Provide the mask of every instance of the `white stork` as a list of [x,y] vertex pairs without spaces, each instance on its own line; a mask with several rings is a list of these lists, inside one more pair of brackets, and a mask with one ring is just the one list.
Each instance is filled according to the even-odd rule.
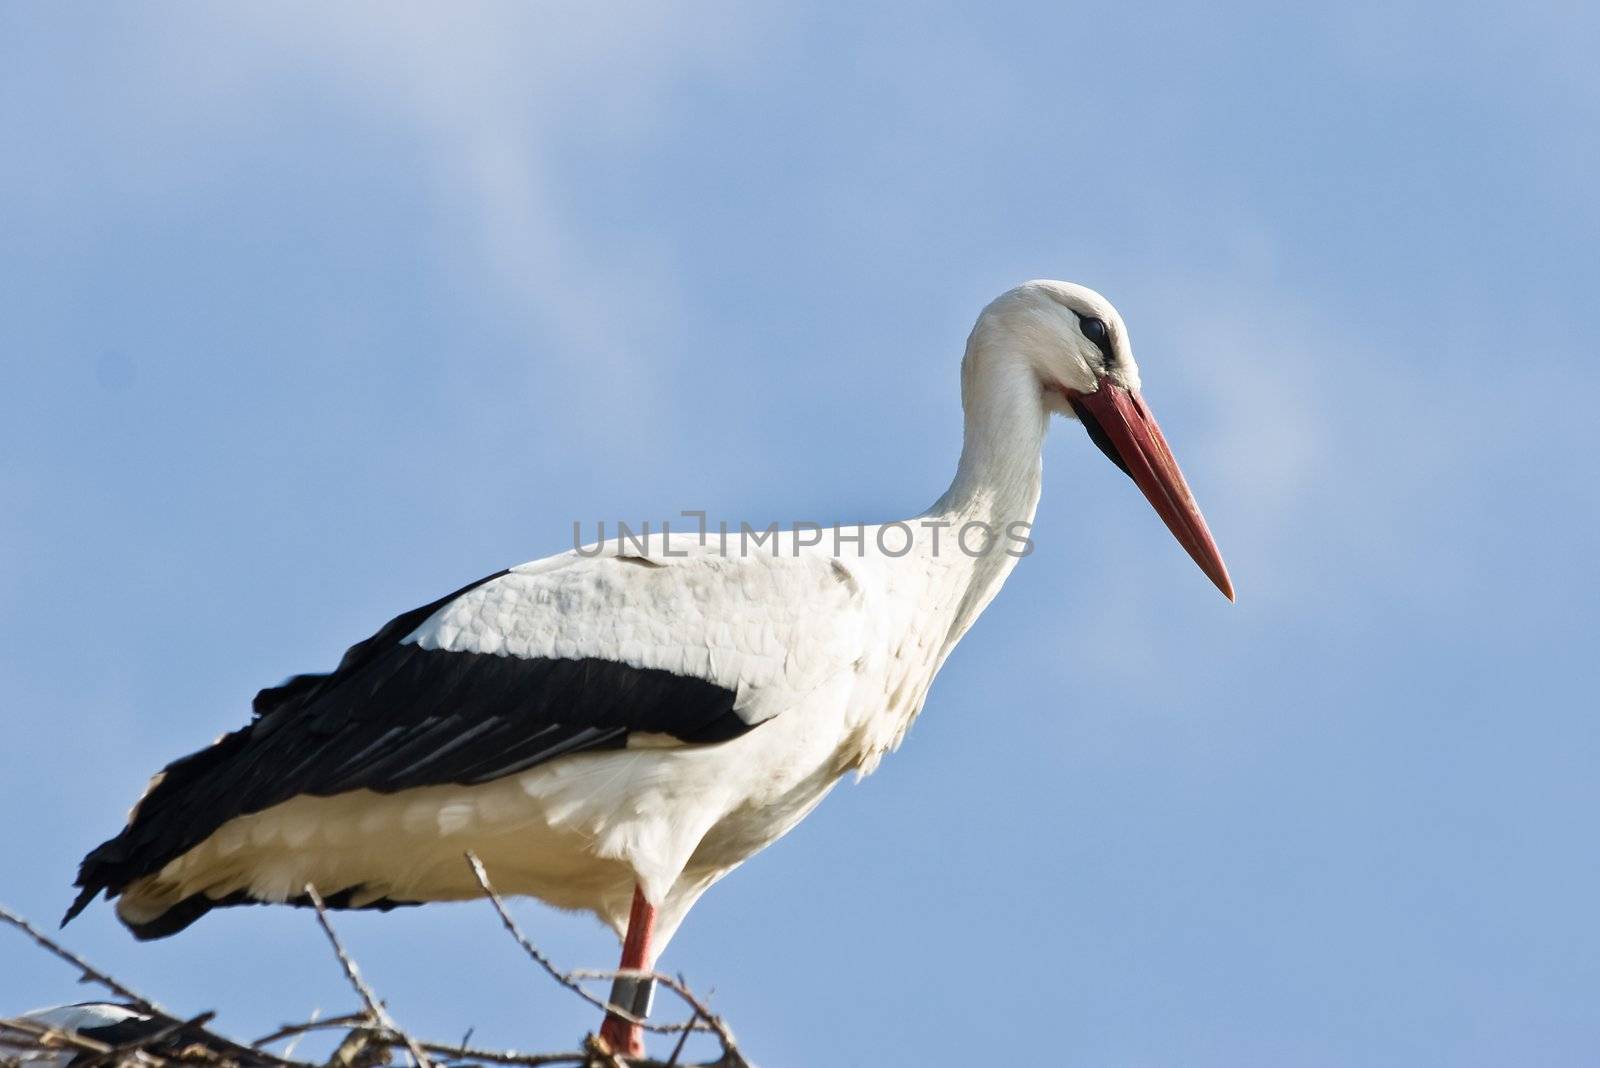
[[[1041,449],[1052,414],[1079,418],[1096,445],[1135,482],[1203,572],[1232,600],[1226,567],[1146,402],[1124,323],[1107,299],[1081,285],[1035,280],[1001,295],[980,314],[961,362],[964,445],[952,485],[924,514],[841,540],[793,530],[759,546],[695,533],[655,534],[644,547],[609,541],[501,571],[398,617],[349,650],[332,673],[297,676],[256,695],[251,723],[159,772],[120,833],[84,858],[68,920],[100,892],[117,899],[117,915],[141,940],[172,935],[215,907],[252,903],[306,904],[308,884],[336,908],[380,908],[481,895],[463,852],[477,853],[499,889],[594,913],[623,939],[622,970],[649,970],[693,904],[715,882],[796,825],[848,771],[864,775],[901,741],[944,660],[994,596],[1018,559],[1016,534],[1032,522],[1041,488]],[[610,1015],[601,1032],[617,1051],[639,1052],[640,1030]],[[645,1008],[649,990],[621,983],[612,1004]]]

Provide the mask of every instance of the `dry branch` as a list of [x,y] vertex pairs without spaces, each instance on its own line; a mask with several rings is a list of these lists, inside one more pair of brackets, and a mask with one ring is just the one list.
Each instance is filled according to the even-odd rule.
[[[0,923],[18,930],[51,955],[77,970],[80,982],[97,984],[116,996],[118,1006],[137,1013],[150,1027],[138,1037],[113,1044],[26,1017],[0,1020],[0,1068],[35,1065],[66,1068],[174,1068],[201,1065],[211,1068],[374,1068],[399,1054],[417,1068],[471,1068],[474,1064],[516,1068],[750,1068],[728,1028],[681,979],[656,973],[560,969],[522,933],[489,881],[481,863],[469,853],[468,862],[504,926],[525,954],[563,987],[601,1011],[611,1011],[657,1033],[675,1034],[679,1037],[668,1061],[625,1057],[609,1051],[590,1034],[578,1050],[541,1053],[490,1049],[461,1043],[437,1043],[416,1038],[397,1025],[341,941],[314,886],[306,888],[321,927],[344,974],[362,1004],[362,1011],[286,1024],[248,1044],[237,1043],[209,1029],[211,1011],[182,1019],[67,949],[1,905]],[[680,999],[690,1014],[681,1022],[652,1025],[585,991],[582,982],[620,978],[651,978]],[[314,1033],[341,1034],[337,1048],[323,1065],[272,1052],[273,1044]],[[721,1048],[718,1059],[695,1067],[679,1060],[692,1032],[714,1035]]]
[[158,1004],[140,995],[63,947],[35,928],[25,920],[4,907],[0,905],[0,920],[22,932],[51,954],[77,968],[80,973],[80,982],[99,984],[123,999],[130,1007],[151,1015],[169,1015]]
[[315,909],[317,918],[348,980],[364,1004],[371,1026],[398,1037],[411,1054],[418,1068],[433,1068],[432,1063],[416,1040],[397,1025],[360,974],[358,967],[346,952],[328,917],[323,899],[313,885],[307,883],[304,888]]
[[[729,1063],[742,1064],[731,1030],[697,998],[682,980],[661,973],[630,970],[577,970],[562,972],[521,932],[497,892],[493,888],[481,862],[470,850],[465,856],[481,888],[500,917],[502,924],[528,955],[555,980],[597,1008],[656,1033],[674,1033],[704,1030],[716,1034],[725,1055],[733,1058]],[[692,1010],[689,1019],[681,1023],[653,1024],[614,1004],[595,997],[581,987],[583,980],[614,980],[619,978],[653,980],[680,998]]]

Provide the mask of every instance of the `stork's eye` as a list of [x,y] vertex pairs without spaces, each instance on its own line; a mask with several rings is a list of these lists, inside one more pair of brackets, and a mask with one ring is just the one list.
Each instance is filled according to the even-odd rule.
[[1102,353],[1108,363],[1112,360],[1109,332],[1106,323],[1098,317],[1080,316],[1080,328],[1085,337],[1092,341]]

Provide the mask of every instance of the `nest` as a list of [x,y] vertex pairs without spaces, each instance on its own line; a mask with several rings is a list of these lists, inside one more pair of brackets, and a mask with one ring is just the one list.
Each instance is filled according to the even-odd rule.
[[[53,940],[21,917],[0,906],[0,921],[29,937],[38,947],[78,970],[80,981],[103,987],[117,1000],[82,1004],[0,1019],[0,1068],[165,1068],[179,1065],[218,1068],[364,1068],[399,1063],[418,1068],[463,1068],[498,1065],[532,1068],[751,1068],[726,1022],[710,1011],[682,978],[656,973],[560,969],[522,933],[491,884],[478,858],[469,854],[466,859],[507,932],[533,963],[564,989],[604,1012],[610,1012],[653,1033],[675,1036],[675,1045],[667,1060],[631,1057],[612,1050],[595,1034],[585,1036],[576,1050],[543,1053],[478,1048],[462,1043],[437,1043],[420,1038],[399,1027],[365,979],[342,943],[314,886],[305,888],[332,951],[361,1006],[355,1012],[287,1024],[251,1042],[236,1041],[210,1029],[213,1011],[187,1017],[168,1011]],[[591,993],[584,983],[619,979],[652,981],[679,1001],[684,1015],[672,1023],[651,1023]],[[292,1055],[301,1037],[315,1033],[337,1037],[337,1044],[326,1062],[297,1059]],[[691,1063],[681,1059],[690,1036],[706,1034],[716,1041],[718,1055],[714,1060]]]

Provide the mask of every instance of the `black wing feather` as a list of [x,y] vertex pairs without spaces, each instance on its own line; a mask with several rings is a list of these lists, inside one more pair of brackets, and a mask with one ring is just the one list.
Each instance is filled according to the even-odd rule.
[[[574,752],[625,747],[630,731],[669,734],[690,745],[727,741],[752,728],[734,712],[735,692],[706,680],[594,658],[571,660],[432,650],[401,642],[436,611],[464,593],[508,573],[500,572],[392,620],[370,638],[352,647],[330,674],[296,676],[257,695],[251,724],[168,766],[122,833],[87,854],[76,881],[82,890],[65,918],[70,921],[101,889],[111,896],[197,845],[228,820],[265,809],[300,795],[325,796],[362,789],[385,793],[429,785],[483,783]],[[146,938],[171,933],[219,902],[189,902],[137,932]]]

